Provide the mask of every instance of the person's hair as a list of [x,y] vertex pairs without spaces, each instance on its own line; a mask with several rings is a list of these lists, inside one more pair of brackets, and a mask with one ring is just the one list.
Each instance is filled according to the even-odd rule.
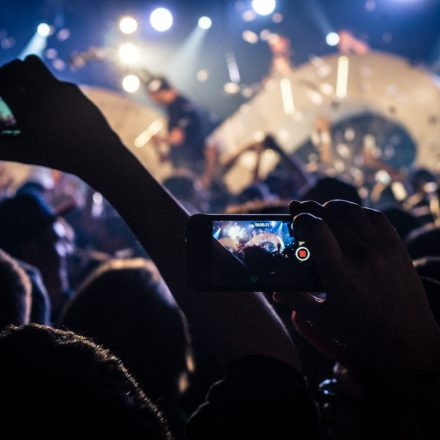
[[17,262],[0,249],[0,329],[8,325],[20,325],[27,324],[30,316],[31,304],[31,286],[29,278]]
[[362,205],[362,201],[355,186],[336,178],[330,177],[324,177],[319,179],[316,183],[303,194],[301,198],[303,200],[312,200],[322,204],[328,201],[337,199],[349,201],[357,204]]
[[411,232],[406,239],[406,243],[408,251],[412,259],[416,259],[426,257],[431,257],[440,256],[440,228],[429,225],[426,225]]
[[10,326],[0,333],[0,380],[2,415],[2,434],[7,438],[24,438],[25,435],[46,438],[60,438],[65,433],[83,438],[103,438],[119,436],[132,439],[171,439],[165,420],[159,410],[146,396],[117,357],[85,338],[73,333],[35,324],[21,327]]
[[421,221],[416,217],[410,213],[399,207],[387,205],[380,209],[386,216],[392,225],[393,225],[401,239],[404,240],[408,235],[412,231],[422,226]]
[[151,398],[176,397],[182,384],[186,378],[187,356],[190,356],[189,339],[184,318],[154,265],[149,260],[138,259],[114,260],[104,264],[94,272],[89,277],[79,288],[73,299],[66,309],[61,319],[61,325],[78,333],[91,338],[118,355],[133,374]]
[[269,201],[256,200],[254,201],[250,201],[242,204],[234,205],[228,205],[226,212],[229,214],[289,214],[289,201],[285,200]]

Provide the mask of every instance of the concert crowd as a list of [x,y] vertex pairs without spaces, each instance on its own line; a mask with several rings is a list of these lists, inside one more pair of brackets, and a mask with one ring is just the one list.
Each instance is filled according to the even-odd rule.
[[[15,61],[0,67],[0,94],[13,113],[21,133],[0,137],[0,160],[35,165],[35,172],[13,191],[6,178],[1,178],[0,227],[0,431],[3,438],[79,436],[83,438],[178,439],[435,439],[439,438],[440,386],[440,176],[426,169],[412,167],[402,174],[361,150],[363,183],[332,171],[331,147],[323,141],[314,147],[321,159],[309,166],[299,157],[282,159],[273,173],[253,181],[237,194],[232,194],[218,175],[218,153],[192,107],[163,77],[144,85],[155,102],[165,107],[169,118],[168,135],[151,140],[162,161],[171,161],[176,171],[160,184],[124,145],[95,105],[75,85],[57,80],[36,55]],[[187,287],[185,241],[186,227],[190,214],[209,212],[235,214],[287,214],[311,252],[322,292],[247,292],[199,292]],[[270,238],[263,264],[283,260],[283,270],[290,271],[289,247],[277,242],[274,233],[256,232]],[[269,133],[265,139],[245,150],[281,150]],[[241,243],[224,236],[224,246],[243,256],[249,249],[234,249]],[[321,136],[331,130],[326,120],[319,120],[316,130]],[[164,142],[171,144],[171,154],[165,155],[159,146]],[[373,179],[381,169],[390,179]]]

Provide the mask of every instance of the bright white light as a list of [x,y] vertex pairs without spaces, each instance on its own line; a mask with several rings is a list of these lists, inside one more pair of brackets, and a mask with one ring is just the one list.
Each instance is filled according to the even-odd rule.
[[140,85],[140,81],[139,77],[133,74],[129,74],[124,77],[122,81],[122,86],[125,91],[129,93],[134,93],[139,89]]
[[240,86],[237,84],[233,82],[228,82],[224,84],[224,91],[228,94],[235,94],[239,93],[240,89]]
[[173,17],[171,13],[168,9],[162,7],[158,7],[152,12],[150,16],[150,24],[156,31],[160,32],[164,32],[168,30],[172,27],[173,23]]
[[118,50],[118,56],[120,61],[124,64],[131,65],[136,64],[139,60],[140,57],[138,48],[134,45],[131,43],[124,43],[122,44],[121,44]]
[[282,100],[283,108],[286,115],[290,115],[291,117],[294,113],[295,109],[293,94],[291,82],[288,78],[284,78],[280,80],[280,84]]
[[119,28],[122,33],[126,34],[130,34],[134,33],[137,29],[138,27],[138,23],[136,19],[134,17],[130,16],[125,16],[120,19],[119,24]]
[[266,16],[266,15],[270,15],[275,10],[276,6],[276,1],[274,0],[252,0],[252,7],[255,12],[259,15]]
[[37,28],[37,32],[39,36],[44,37],[48,37],[51,33],[51,27],[46,23],[40,23]]
[[346,98],[348,90],[349,68],[349,61],[348,57],[344,56],[340,56],[338,59],[338,69],[337,73],[336,92],[336,96],[341,99]]
[[258,35],[254,32],[250,30],[245,30],[242,34],[242,36],[243,40],[250,44],[254,44],[258,43],[259,39]]
[[245,236],[245,229],[237,225],[232,225],[228,228],[227,233],[232,240],[237,241],[241,239]]
[[327,34],[326,39],[326,43],[330,46],[336,46],[339,44],[340,38],[338,33],[334,32],[331,32]]
[[196,77],[199,82],[205,82],[209,77],[209,71],[206,69],[201,69],[197,72]]
[[203,16],[199,18],[198,22],[198,26],[202,29],[206,30],[212,27],[212,21],[210,17],[206,16]]

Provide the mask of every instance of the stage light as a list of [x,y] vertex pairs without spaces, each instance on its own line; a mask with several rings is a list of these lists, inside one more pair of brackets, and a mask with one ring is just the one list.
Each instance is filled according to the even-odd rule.
[[326,43],[330,46],[336,46],[339,44],[340,40],[339,34],[335,32],[331,32],[327,34],[326,39]]
[[255,12],[259,15],[264,16],[272,14],[276,7],[276,1],[274,0],[252,0],[252,7]]
[[206,30],[212,27],[212,19],[207,16],[203,16],[199,18],[198,22],[198,26],[202,29]]
[[125,16],[120,19],[119,24],[119,28],[122,33],[126,34],[130,34],[134,33],[137,29],[138,27],[138,23],[136,19],[134,17],[130,16]]
[[245,30],[242,34],[242,36],[243,40],[250,44],[254,44],[258,43],[259,39],[258,35],[254,32],[250,30]]
[[341,99],[346,98],[348,91],[349,69],[349,60],[347,56],[340,56],[338,59],[338,66],[336,86],[336,96]]
[[39,36],[44,37],[48,37],[51,33],[51,27],[46,23],[40,23],[37,28],[37,32]]
[[168,9],[161,7],[154,9],[150,16],[150,24],[156,31],[160,32],[164,32],[168,30],[172,27],[173,23],[173,17],[171,13]]
[[230,94],[235,94],[239,93],[240,89],[240,86],[237,84],[233,82],[229,82],[225,83],[223,88],[224,88],[225,93]]
[[121,44],[118,50],[118,55],[119,59],[123,64],[130,65],[136,64],[139,60],[140,57],[138,48],[133,44],[131,43],[124,43],[122,44]]
[[140,80],[138,76],[134,74],[129,74],[124,77],[122,81],[122,86],[125,91],[129,93],[135,93],[140,87]]
[[295,108],[292,86],[290,79],[286,78],[282,78],[280,81],[280,86],[282,99],[283,107],[285,114],[291,116],[294,114]]
[[204,82],[208,80],[209,76],[209,71],[206,69],[201,69],[197,72],[196,77],[199,82]]

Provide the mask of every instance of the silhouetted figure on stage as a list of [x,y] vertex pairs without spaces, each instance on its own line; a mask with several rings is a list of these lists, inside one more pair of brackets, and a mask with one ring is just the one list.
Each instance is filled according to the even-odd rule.
[[162,144],[169,145],[169,150],[167,154],[159,153],[162,161],[170,160],[175,168],[185,168],[189,169],[199,175],[204,168],[204,155],[205,137],[207,133],[206,120],[200,108],[194,103],[183,96],[164,78],[156,78],[146,84],[147,91],[152,100],[164,108],[168,117],[168,131],[166,135],[153,135],[152,140],[157,149]]

